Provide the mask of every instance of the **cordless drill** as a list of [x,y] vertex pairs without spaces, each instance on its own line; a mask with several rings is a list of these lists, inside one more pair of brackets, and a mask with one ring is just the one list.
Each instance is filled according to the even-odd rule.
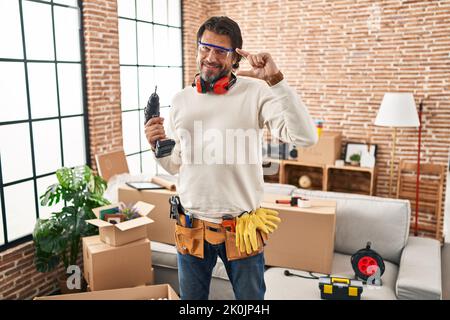
[[[155,92],[151,94],[146,107],[144,110],[145,118],[145,124],[152,118],[160,116],[160,108],[159,97],[156,91],[158,86],[155,86]],[[162,140],[156,140],[155,154],[156,158],[160,158],[165,157],[170,155],[175,145],[175,141],[171,139],[166,139]]]

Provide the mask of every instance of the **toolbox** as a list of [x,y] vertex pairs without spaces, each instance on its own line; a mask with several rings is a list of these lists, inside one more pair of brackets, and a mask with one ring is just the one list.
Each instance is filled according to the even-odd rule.
[[321,299],[334,300],[360,300],[363,289],[363,282],[358,280],[354,280],[346,278],[332,277],[319,277],[319,286],[321,293]]

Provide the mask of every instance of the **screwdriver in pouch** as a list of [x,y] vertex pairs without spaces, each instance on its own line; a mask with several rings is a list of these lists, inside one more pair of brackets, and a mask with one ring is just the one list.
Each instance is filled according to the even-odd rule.
[[190,228],[192,228],[192,216],[189,214],[191,213],[185,212],[185,218],[186,224],[185,222],[185,227]]

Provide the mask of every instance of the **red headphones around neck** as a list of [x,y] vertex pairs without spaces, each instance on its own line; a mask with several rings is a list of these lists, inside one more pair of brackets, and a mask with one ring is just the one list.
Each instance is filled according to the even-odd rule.
[[212,92],[216,94],[224,94],[234,85],[237,80],[236,76],[231,72],[231,81],[228,76],[224,76],[211,83],[208,83],[201,78],[200,74],[196,74],[192,87],[196,87],[198,93],[203,93]]

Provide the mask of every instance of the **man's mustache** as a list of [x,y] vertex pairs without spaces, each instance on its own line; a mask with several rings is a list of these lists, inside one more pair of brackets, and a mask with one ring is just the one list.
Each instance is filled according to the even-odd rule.
[[221,64],[217,64],[205,62],[202,62],[203,65],[205,65],[213,67],[221,68],[222,66]]

